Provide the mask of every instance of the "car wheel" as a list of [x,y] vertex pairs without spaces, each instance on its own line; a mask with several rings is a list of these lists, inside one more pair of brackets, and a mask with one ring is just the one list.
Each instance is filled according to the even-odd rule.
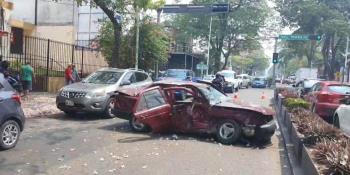
[[107,105],[105,109],[105,116],[108,118],[114,118],[116,117],[114,113],[113,112],[114,107],[115,103],[113,98],[111,98],[107,101]]
[[337,114],[333,117],[333,121],[332,122],[335,127],[340,128],[339,118]]
[[233,144],[238,140],[241,134],[241,129],[239,125],[234,121],[229,120],[225,120],[225,121],[219,123],[217,126],[216,132],[217,140],[221,143],[226,145]]
[[0,149],[4,150],[9,149],[15,147],[19,139],[20,133],[20,129],[19,125],[16,121],[12,120],[9,120],[7,121],[1,125],[0,130],[1,141],[0,142]]
[[144,132],[148,131],[148,127],[144,124],[137,121],[135,117],[134,116],[129,120],[129,124],[132,130],[136,132]]
[[239,91],[239,87],[237,87],[237,89],[236,87],[234,91],[237,92]]

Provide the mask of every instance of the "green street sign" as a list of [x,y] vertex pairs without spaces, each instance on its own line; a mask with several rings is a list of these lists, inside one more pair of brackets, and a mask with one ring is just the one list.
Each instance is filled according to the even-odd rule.
[[322,37],[321,35],[279,35],[279,39],[283,40],[284,41],[307,41],[312,40],[319,41],[323,38]]

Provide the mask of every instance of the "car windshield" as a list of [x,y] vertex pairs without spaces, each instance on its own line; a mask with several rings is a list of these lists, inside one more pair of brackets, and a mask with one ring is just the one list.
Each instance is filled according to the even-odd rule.
[[265,79],[263,78],[254,78],[254,81],[265,81]]
[[210,86],[206,86],[208,87],[203,87],[199,88],[200,90],[205,96],[208,100],[210,104],[210,105],[214,105],[228,100],[228,97],[226,96],[225,95],[214,88]]
[[187,74],[187,71],[183,70],[168,70],[166,76],[166,77],[177,78],[184,78],[182,79],[186,78]]
[[221,72],[220,74],[224,76],[226,78],[235,78],[235,73],[227,72]]
[[329,90],[336,93],[345,94],[349,94],[350,96],[350,86],[344,85],[331,85],[330,87],[329,85]]
[[83,83],[103,84],[113,84],[117,82],[123,74],[123,72],[105,71],[99,71],[94,73],[84,80]]

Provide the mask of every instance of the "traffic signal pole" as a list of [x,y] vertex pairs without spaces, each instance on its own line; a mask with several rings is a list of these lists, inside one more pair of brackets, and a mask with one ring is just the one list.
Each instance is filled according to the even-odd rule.
[[[276,88],[276,63],[273,63],[273,71],[272,82],[271,86],[272,88]],[[277,49],[278,37],[275,37],[274,54],[275,53],[277,53]]]
[[209,73],[209,66],[210,52],[211,42],[210,44],[211,38],[212,23],[212,15],[210,18],[209,32],[208,45],[208,49],[207,56],[208,54],[207,60],[207,64],[206,75],[210,74]]

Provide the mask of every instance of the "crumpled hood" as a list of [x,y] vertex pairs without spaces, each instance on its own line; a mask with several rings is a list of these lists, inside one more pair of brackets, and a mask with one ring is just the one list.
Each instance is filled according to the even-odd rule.
[[227,108],[236,108],[249,110],[258,112],[263,114],[264,115],[274,115],[274,111],[270,108],[264,107],[258,105],[248,104],[234,102],[229,100],[230,101],[223,102],[215,105],[215,106]]
[[74,83],[66,86],[62,89],[66,91],[77,91],[90,92],[96,90],[104,89],[109,88],[107,87],[111,85],[100,84],[96,84],[88,83],[77,82],[79,83]]

